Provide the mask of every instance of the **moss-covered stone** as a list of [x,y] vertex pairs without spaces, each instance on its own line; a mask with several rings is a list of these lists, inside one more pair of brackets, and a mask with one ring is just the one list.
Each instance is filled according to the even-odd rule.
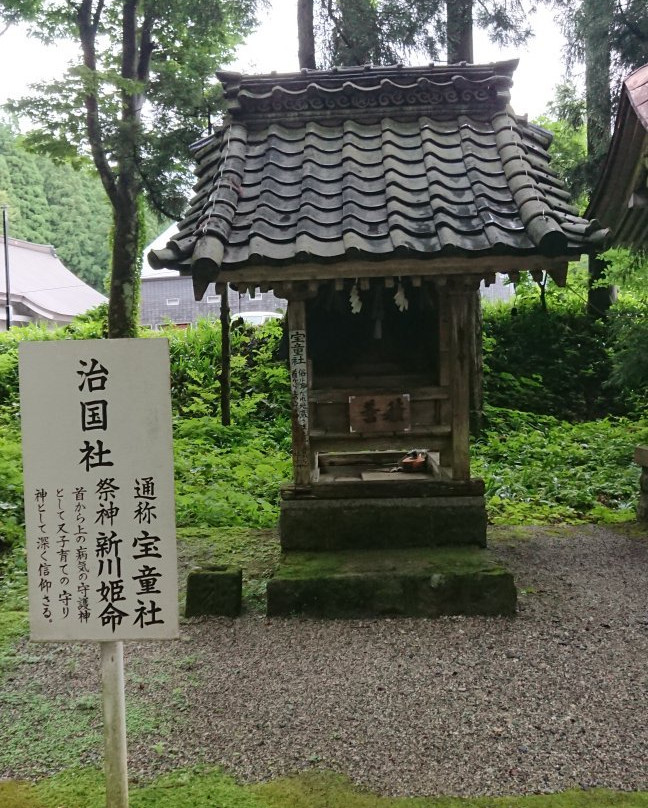
[[242,570],[223,566],[214,566],[191,572],[188,574],[185,614],[186,618],[204,615],[237,616],[241,611],[242,585]]
[[484,498],[480,496],[442,497],[331,499],[298,499],[281,501],[280,534],[282,549],[300,551],[424,547],[447,545],[471,545],[486,546],[486,514]]
[[302,553],[294,552],[286,553],[274,578],[269,581],[267,593],[267,615],[285,615],[296,613],[322,617],[345,617],[390,615],[435,617],[443,615],[514,615],[516,607],[516,590],[511,573],[491,561],[486,551],[479,547],[451,548],[442,547],[392,550]]

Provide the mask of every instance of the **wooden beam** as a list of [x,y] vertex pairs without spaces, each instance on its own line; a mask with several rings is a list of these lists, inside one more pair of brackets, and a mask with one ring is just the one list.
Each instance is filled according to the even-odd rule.
[[470,379],[469,371],[470,367],[470,297],[473,293],[469,286],[459,282],[450,284],[448,290],[448,297],[450,321],[450,384],[452,408],[452,475],[454,480],[466,480],[470,478],[469,437]]
[[562,268],[550,269],[549,268],[548,273],[557,286],[561,287],[565,287],[567,280],[567,267]]
[[221,360],[220,389],[221,421],[224,426],[230,425],[231,421],[231,409],[230,405],[231,383],[231,356],[230,323],[230,314],[229,297],[225,288],[225,292],[221,294],[220,318],[221,330]]
[[505,273],[536,269],[552,270],[566,268],[569,261],[575,260],[575,256],[562,256],[551,258],[539,255],[523,256],[486,256],[476,257],[464,256],[426,260],[405,259],[378,261],[344,261],[328,263],[284,264],[251,266],[238,269],[222,268],[218,280],[227,283],[246,282],[257,284],[266,281],[274,286],[275,282],[346,279],[350,281],[365,278],[385,278],[421,276],[427,278],[436,278],[441,276],[474,275],[481,277],[498,272]]

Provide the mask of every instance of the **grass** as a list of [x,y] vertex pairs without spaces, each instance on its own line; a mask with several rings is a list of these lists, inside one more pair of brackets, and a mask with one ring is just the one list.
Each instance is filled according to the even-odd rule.
[[489,407],[486,411],[486,430],[473,447],[471,469],[473,475],[483,477],[486,487],[486,498],[489,521],[497,525],[605,523],[612,524],[635,520],[639,485],[639,469],[632,459],[635,445],[648,442],[648,419],[607,418],[596,421],[573,424],[552,417]]
[[[130,808],[648,808],[648,794],[641,792],[614,792],[602,789],[569,791],[556,794],[504,797],[455,798],[451,797],[384,797],[355,786],[345,777],[328,772],[310,772],[261,784],[241,785],[218,769],[195,769],[162,776],[149,783],[130,785]],[[4,808],[103,808],[106,800],[102,773],[95,769],[72,769],[34,784],[11,781],[0,784],[0,804]]]

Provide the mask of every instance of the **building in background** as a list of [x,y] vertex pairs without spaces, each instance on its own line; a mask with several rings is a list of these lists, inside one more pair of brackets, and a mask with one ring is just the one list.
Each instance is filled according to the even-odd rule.
[[[157,330],[167,324],[185,328],[200,319],[218,318],[220,314],[220,297],[213,288],[211,294],[207,292],[201,301],[195,301],[191,277],[182,277],[176,270],[152,270],[146,259],[150,249],[162,249],[177,232],[175,223],[161,234],[145,248],[142,266],[140,305],[140,324]],[[228,292],[232,319],[240,315],[253,324],[260,324],[265,318],[277,313],[283,316],[286,309],[286,300],[275,296],[272,291],[264,292],[256,289],[253,295],[249,293],[241,294],[229,288]],[[514,296],[514,287],[498,274],[494,282],[489,287],[482,282],[480,289],[483,301],[494,302],[508,302]]]
[[[76,316],[82,314],[106,301],[105,297],[76,276],[62,264],[52,246],[36,244],[8,237],[7,242],[9,262],[9,300],[11,308],[11,326],[20,326],[35,323],[57,326],[67,324]],[[5,251],[4,238],[0,235],[0,265],[3,270],[0,274],[0,330],[6,330],[6,295]]]
[[[142,266],[140,301],[140,322],[142,326],[158,329],[167,325],[183,328],[195,323],[200,319],[219,319],[221,299],[213,287],[200,301],[195,301],[191,277],[184,277],[174,270],[152,270],[146,258],[150,250],[164,247],[170,238],[178,232],[175,223],[157,237],[154,241],[145,248]],[[271,292],[262,292],[257,288],[254,293],[240,294],[234,290],[228,289],[229,301],[232,319],[241,315],[252,323],[259,324],[265,319],[277,314],[283,316],[286,309],[286,300],[277,297]]]

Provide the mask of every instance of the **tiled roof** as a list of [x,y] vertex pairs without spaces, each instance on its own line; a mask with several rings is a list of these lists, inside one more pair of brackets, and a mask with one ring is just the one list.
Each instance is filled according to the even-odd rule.
[[592,196],[587,213],[599,218],[612,232],[611,240],[614,244],[639,249],[648,249],[648,64],[633,72],[623,83],[614,132],[600,179]]
[[220,269],[369,259],[515,255],[573,256],[593,250],[606,236],[597,223],[579,218],[548,160],[549,133],[513,114],[507,103],[516,61],[481,66],[357,68],[262,76],[220,75],[229,109],[223,128],[194,146],[198,180],[192,202],[175,238],[165,248],[148,254],[152,266],[191,270],[205,280],[214,280]]
[[[10,298],[13,305],[22,305],[30,314],[33,319],[62,323],[68,322],[75,316],[83,313],[106,301],[105,297],[77,277],[64,266],[57,256],[54,248],[48,245],[40,245],[12,238],[7,240],[9,258],[10,278]],[[6,299],[5,272],[0,272],[0,299],[3,305]],[[4,239],[0,235],[0,255],[4,255]],[[0,259],[0,264],[4,267],[4,261]]]

